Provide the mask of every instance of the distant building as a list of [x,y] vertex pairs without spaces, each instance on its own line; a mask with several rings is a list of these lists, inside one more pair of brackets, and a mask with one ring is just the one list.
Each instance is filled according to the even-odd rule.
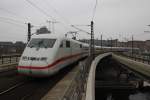
[[13,43],[11,42],[0,42],[0,55],[5,54],[9,54],[9,53],[14,51],[15,50],[13,46]]
[[[133,46],[134,48],[138,48],[142,51],[145,51],[146,49],[145,41],[134,40],[133,42]],[[132,41],[128,41],[127,43],[127,47],[132,47]]]
[[117,45],[117,47],[128,47],[126,42],[119,42],[118,40]]
[[14,45],[13,42],[2,42],[4,41],[0,42],[0,55],[6,55],[10,54],[19,53],[19,54],[23,52],[21,51],[23,51],[25,47],[25,43],[24,43],[20,41],[17,41]]
[[147,51],[149,51],[150,53],[150,40],[146,40],[145,43]]
[[17,53],[22,53],[25,47],[25,43],[24,43],[21,41],[17,41],[14,45],[15,48]]

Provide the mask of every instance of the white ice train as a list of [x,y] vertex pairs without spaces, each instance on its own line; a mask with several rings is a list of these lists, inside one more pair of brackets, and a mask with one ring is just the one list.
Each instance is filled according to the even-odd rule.
[[[74,62],[88,55],[89,45],[75,40],[64,37],[58,36],[55,35],[57,34],[39,34],[41,35],[37,35],[33,36],[29,43],[27,45],[20,59],[19,63],[17,67],[19,73],[24,75],[38,77],[44,77],[52,75],[56,73],[61,69]],[[128,51],[132,48],[118,47],[102,47],[104,51],[105,50],[111,50]],[[98,50],[102,48],[99,46],[95,46],[95,50]]]
[[61,69],[70,64],[88,55],[88,45],[74,40],[63,37],[57,36],[57,38],[55,34],[39,34],[41,35],[37,35],[33,36],[29,43],[27,45],[20,59],[19,63],[17,67],[19,73],[25,75],[29,76],[42,77],[53,75]]

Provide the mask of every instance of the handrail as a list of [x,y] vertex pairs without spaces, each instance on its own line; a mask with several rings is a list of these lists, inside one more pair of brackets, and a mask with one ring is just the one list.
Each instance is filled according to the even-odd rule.
[[0,56],[0,63],[1,65],[6,64],[17,62],[18,62],[18,61],[21,56],[20,54],[15,54],[17,55],[6,55]]

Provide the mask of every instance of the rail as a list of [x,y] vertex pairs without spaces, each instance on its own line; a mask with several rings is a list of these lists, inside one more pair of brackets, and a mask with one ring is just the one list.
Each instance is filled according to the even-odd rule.
[[18,62],[21,55],[6,55],[4,56],[0,56],[0,65],[6,64],[17,63]]

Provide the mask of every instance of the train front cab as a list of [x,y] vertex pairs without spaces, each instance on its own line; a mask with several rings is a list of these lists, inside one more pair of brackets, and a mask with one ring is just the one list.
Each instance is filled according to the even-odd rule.
[[55,54],[55,49],[56,39],[42,38],[33,38],[28,44],[23,53],[19,62],[19,64],[17,68],[18,68],[18,72],[21,74],[23,74],[31,76],[45,76],[49,74],[48,67],[49,63],[51,63],[51,61],[52,61]]

